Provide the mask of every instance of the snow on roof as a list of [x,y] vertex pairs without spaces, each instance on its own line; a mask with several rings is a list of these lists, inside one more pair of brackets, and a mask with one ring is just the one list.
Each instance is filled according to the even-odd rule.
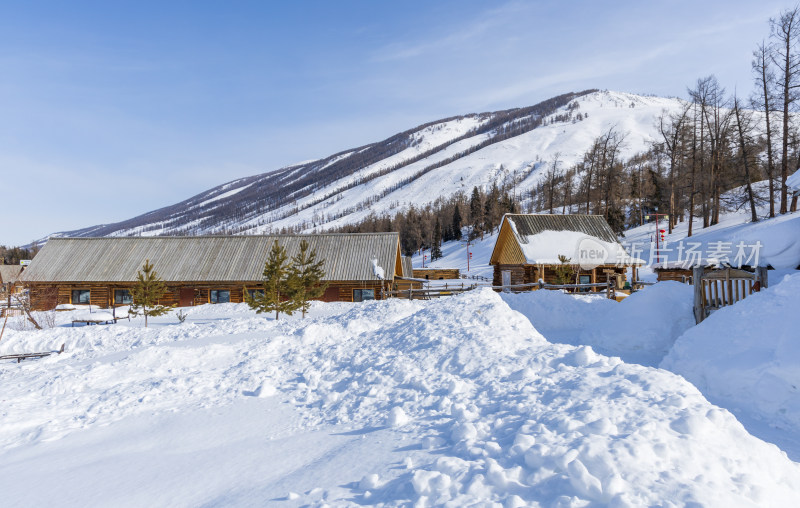
[[518,241],[527,264],[560,264],[559,256],[568,257],[571,263],[588,268],[604,264],[619,264],[623,265],[644,264],[643,260],[630,256],[619,242],[603,216],[595,215],[509,214],[504,217]]
[[800,190],[800,168],[787,178],[786,183],[788,187],[796,190]]
[[385,274],[384,270],[378,263],[378,259],[374,258],[371,260],[372,266],[373,275],[379,279],[385,279]]
[[622,264],[627,265],[645,263],[640,259],[629,256],[622,245],[617,242],[610,242],[576,231],[547,231],[522,237],[520,246],[528,264],[561,264],[559,256],[565,256],[573,264],[579,264],[583,266],[595,266],[603,264]]

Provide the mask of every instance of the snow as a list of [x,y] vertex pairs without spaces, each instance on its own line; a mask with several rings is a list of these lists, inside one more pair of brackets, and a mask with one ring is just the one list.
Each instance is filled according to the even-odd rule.
[[520,241],[520,246],[528,264],[561,264],[559,256],[562,255],[571,260],[572,264],[579,264],[583,267],[590,268],[604,264],[626,264],[644,262],[638,259],[630,258],[621,244],[614,242],[608,242],[580,232],[572,231],[543,231],[534,235],[519,236],[514,225],[513,228]]
[[636,292],[618,303],[599,295],[575,295],[546,290],[502,295],[503,300],[512,308],[527,316],[533,325],[551,341],[575,345],[587,345],[604,354],[618,357],[627,362],[657,367],[679,336],[694,324],[692,305],[693,299],[693,290],[691,286],[672,281],[666,281]]
[[[768,266],[783,270],[794,270],[800,267],[800,213],[793,213],[767,218],[767,206],[758,207],[759,222],[751,223],[749,211],[729,211],[721,214],[719,223],[702,229],[702,219],[694,218],[693,237],[688,237],[688,222],[680,222],[673,230],[673,234],[666,234],[666,242],[660,251],[656,251],[654,243],[656,227],[654,222],[626,231],[623,244],[631,255],[646,260],[648,266],[678,265],[687,267],[696,264],[716,264],[720,261],[733,265]],[[767,182],[760,182],[754,186],[756,191],[763,191]],[[687,254],[690,248],[700,255],[694,257]],[[663,219],[659,225],[659,229],[667,229]],[[727,200],[735,190],[723,195]]]
[[385,273],[383,268],[378,265],[378,260],[374,257],[371,262],[374,276],[381,280],[385,279]]
[[748,297],[735,305],[718,310],[697,326],[689,329],[679,338],[660,366],[680,374],[697,386],[709,399],[749,418],[781,428],[796,436],[800,435],[800,327],[795,317],[800,305],[800,273],[786,276],[780,281],[772,280],[771,287]]
[[223,200],[232,196],[246,189],[253,184],[249,184],[221,193],[218,195],[194,205],[194,207],[199,208],[216,201]]
[[[53,349],[64,342],[67,352],[33,361],[1,363],[0,487],[4,505],[113,506],[221,505],[334,506],[368,505],[641,506],[655,505],[792,506],[800,503],[800,468],[777,447],[751,436],[730,412],[710,404],[693,385],[670,371],[632,364],[599,353],[599,347],[552,343],[547,334],[559,327],[543,318],[522,316],[492,290],[477,290],[458,296],[429,301],[388,300],[355,304],[314,302],[307,319],[294,316],[277,321],[258,315],[242,304],[207,305],[186,309],[187,321],[179,323],[174,314],[151,319],[147,329],[139,317],[115,325],[69,328],[70,312],[55,313],[58,326],[42,331],[7,329],[0,353]],[[572,298],[586,309],[626,305],[653,318],[653,306],[675,310],[683,296],[677,285],[655,286],[618,304],[542,291],[512,296],[538,299],[560,323],[589,318],[590,312],[576,316],[564,298]],[[631,326],[658,328],[643,317]]]
[[[547,163],[558,152],[563,169],[577,162],[595,139],[613,127],[627,136],[619,156],[624,159],[645,150],[651,142],[660,139],[656,120],[663,111],[678,111],[684,106],[681,100],[672,98],[648,97],[623,92],[600,91],[577,98],[574,102],[580,106],[573,114],[582,113],[583,121],[553,122],[528,132],[487,146],[419,176],[404,185],[399,185],[424,169],[473,148],[489,138],[489,134],[471,135],[459,141],[455,140],[492,119],[490,115],[470,115],[430,125],[410,134],[413,142],[405,149],[343,178],[327,182],[311,195],[293,200],[282,207],[223,224],[217,224],[198,232],[211,234],[223,227],[249,234],[269,232],[305,223],[308,231],[328,230],[362,221],[370,215],[392,214],[411,205],[422,207],[440,198],[448,198],[459,192],[469,193],[475,186],[487,189],[495,182],[515,183],[514,188],[518,196],[529,196],[530,192],[543,177]],[[162,221],[117,231],[119,235],[151,233],[168,234],[176,227],[181,229],[184,224],[175,225]],[[406,162],[436,147],[441,149],[424,158],[373,179],[368,179],[378,173]],[[302,166],[286,176],[290,180],[309,168]],[[223,198],[218,195],[220,206],[236,198],[232,193]],[[564,114],[569,110],[566,105],[554,114]],[[354,153],[349,151],[339,157],[346,157]],[[317,201],[322,197],[329,197],[322,202]]]
[[800,190],[800,168],[787,178],[786,183],[789,188],[797,190]]

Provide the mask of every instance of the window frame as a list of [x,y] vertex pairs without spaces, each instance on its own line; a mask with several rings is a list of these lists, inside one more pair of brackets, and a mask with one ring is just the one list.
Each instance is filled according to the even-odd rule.
[[251,289],[248,288],[245,296],[251,298],[249,299],[254,299],[256,294],[261,294],[262,296],[265,294],[265,290],[263,288]]
[[[133,298],[131,293],[129,289],[114,289],[114,293],[113,295],[114,301],[114,305],[129,305],[133,304]],[[118,293],[126,293],[128,302],[124,296],[118,300]]]
[[[213,304],[226,303],[230,303],[230,295],[231,291],[228,289],[213,289],[209,291],[209,302]],[[220,293],[227,293],[227,299],[223,301],[220,301]]]
[[[72,305],[91,305],[91,289],[83,289],[77,288],[79,289],[72,289],[71,292],[71,301],[70,299]],[[82,303],[80,296],[82,293],[86,293],[87,295],[85,303]],[[75,297],[77,292],[78,295],[77,302]]]
[[[375,300],[375,288],[360,288],[358,289],[353,289],[353,302],[360,302],[372,300]],[[368,298],[364,298],[365,293],[372,296]]]

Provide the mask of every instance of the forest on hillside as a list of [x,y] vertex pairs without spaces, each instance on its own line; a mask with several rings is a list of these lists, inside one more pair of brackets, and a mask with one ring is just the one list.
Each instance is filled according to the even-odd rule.
[[[787,177],[800,166],[800,133],[796,113],[800,104],[800,5],[769,20],[768,39],[754,47],[752,57],[753,89],[748,96],[729,93],[714,75],[701,77],[687,87],[688,97],[680,111],[662,114],[658,120],[659,139],[643,152],[624,160],[620,156],[627,133],[612,127],[598,137],[577,164],[564,168],[557,154],[548,161],[537,184],[528,193],[516,193],[515,182],[495,184],[489,189],[474,188],[470,196],[463,193],[419,207],[412,206],[391,216],[370,216],[361,223],[337,228],[343,232],[400,231],[403,252],[408,255],[421,248],[431,249],[434,260],[439,254],[442,241],[473,238],[496,229],[504,212],[547,213],[582,213],[603,215],[618,234],[624,235],[625,229],[643,224],[647,215],[657,212],[669,215],[669,233],[680,222],[688,221],[688,233],[717,224],[722,211],[745,208],[754,222],[759,220],[757,207],[768,204],[768,217],[797,210],[797,198],[792,199],[786,184]],[[765,192],[752,184],[767,180]]]

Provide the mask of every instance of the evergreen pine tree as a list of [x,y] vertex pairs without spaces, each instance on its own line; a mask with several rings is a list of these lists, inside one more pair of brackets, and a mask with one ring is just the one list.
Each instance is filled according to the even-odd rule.
[[131,293],[133,302],[130,307],[129,313],[134,316],[141,315],[145,316],[145,327],[148,327],[148,316],[159,316],[168,312],[173,306],[160,305],[158,302],[166,292],[166,287],[163,281],[155,271],[153,265],[147,259],[142,268],[137,274],[137,284],[131,289]]
[[300,244],[300,250],[298,254],[292,257],[292,263],[288,280],[290,292],[290,299],[296,302],[297,306],[301,310],[303,318],[310,306],[310,300],[318,298],[323,295],[328,285],[327,281],[323,284],[322,280],[325,275],[323,268],[324,260],[316,261],[316,250],[309,251],[309,243],[303,239]]
[[476,185],[473,189],[470,201],[470,211],[472,226],[472,230],[470,234],[470,239],[473,239],[477,237],[483,229],[483,210],[481,194]]
[[493,231],[494,227],[498,225],[499,220],[498,211],[501,193],[495,182],[493,184],[484,204],[484,217],[485,229],[490,233]]
[[454,208],[454,212],[452,222],[452,232],[454,240],[461,240],[462,232],[461,234],[462,223],[462,219],[460,211],[460,208],[457,203]]
[[441,225],[437,216],[435,225],[431,250],[431,260],[433,261],[438,259],[442,257],[441,244],[442,240]]
[[247,304],[258,313],[275,311],[275,319],[278,320],[280,311],[290,315],[298,308],[296,302],[289,298],[291,292],[288,283],[290,268],[287,262],[288,258],[285,248],[275,241],[269,253],[263,273],[262,292],[256,292],[252,297],[248,295],[246,299]]
[[575,272],[570,264],[571,258],[568,258],[564,255],[558,255],[558,258],[561,264],[555,268],[556,276],[556,284],[568,284],[572,278]]

